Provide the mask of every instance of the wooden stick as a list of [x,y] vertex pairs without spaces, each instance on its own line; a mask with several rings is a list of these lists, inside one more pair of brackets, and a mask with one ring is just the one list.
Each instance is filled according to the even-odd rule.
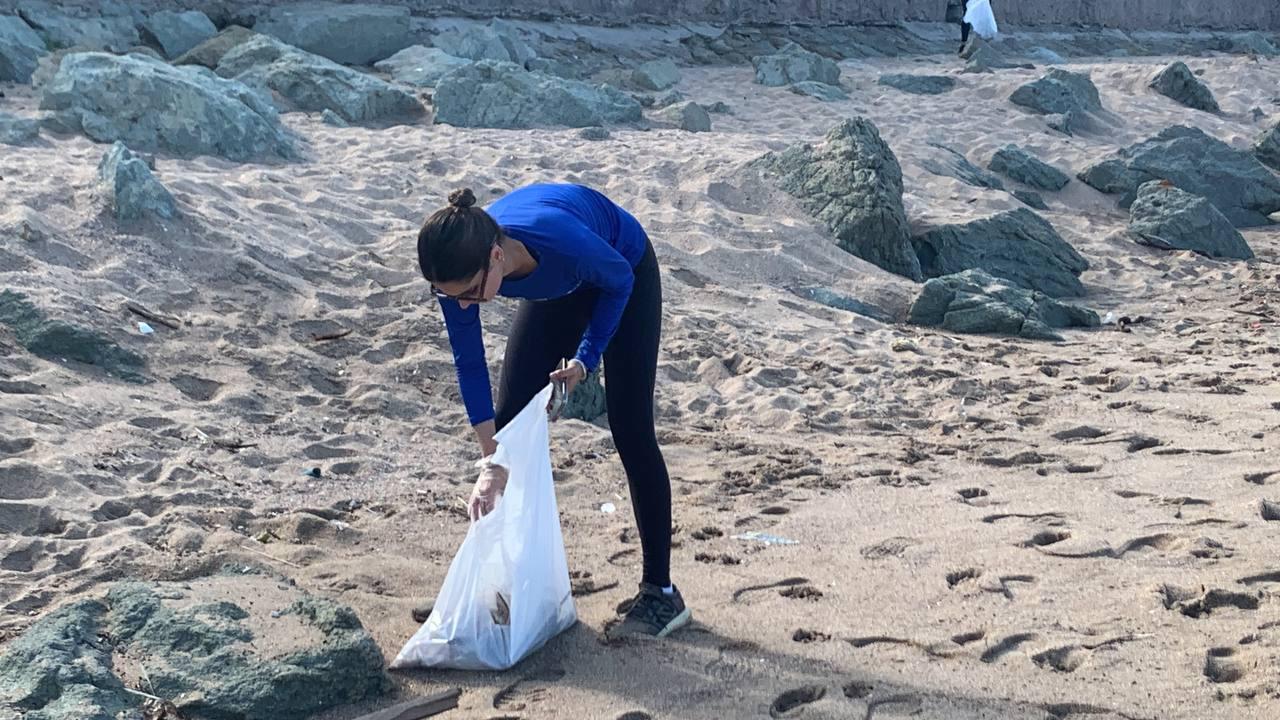
[[142,306],[132,301],[126,301],[126,308],[130,311],[146,319],[170,328],[174,330],[179,330],[181,325],[179,320],[161,315]]
[[328,341],[338,339],[345,337],[353,332],[353,329],[349,328],[343,330],[330,333],[320,334],[312,334],[311,339],[316,342]]
[[442,713],[457,707],[461,691],[457,687],[431,695],[412,700],[372,713],[361,716],[355,720],[419,720]]
[[255,553],[264,557],[270,559],[280,562],[295,568],[303,569],[303,566],[284,559],[277,557],[256,549],[240,544],[238,546],[245,550]]

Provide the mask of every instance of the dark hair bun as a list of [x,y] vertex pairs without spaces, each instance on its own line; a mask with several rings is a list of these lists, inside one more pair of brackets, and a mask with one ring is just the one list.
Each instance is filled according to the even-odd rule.
[[451,206],[459,208],[468,208],[474,205],[476,201],[476,197],[470,188],[465,188],[452,191],[448,197],[448,201]]

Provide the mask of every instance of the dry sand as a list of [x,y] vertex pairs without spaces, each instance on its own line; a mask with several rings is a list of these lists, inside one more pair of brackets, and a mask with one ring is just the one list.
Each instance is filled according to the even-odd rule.
[[[496,131],[433,126],[335,129],[301,113],[283,117],[310,145],[306,163],[261,165],[160,157],[156,173],[177,197],[183,219],[124,231],[99,214],[92,178],[104,146],[65,137],[0,152],[5,219],[26,204],[53,228],[49,239],[8,243],[2,284],[29,294],[53,314],[105,330],[148,357],[152,385],[131,385],[31,357],[0,329],[0,604],[0,630],[9,637],[52,608],[121,577],[189,578],[230,561],[261,563],[356,609],[390,659],[416,628],[409,609],[435,592],[468,525],[462,507],[475,459],[439,314],[417,272],[412,236],[423,215],[463,184],[490,198],[530,181],[576,181],[601,188],[646,224],[662,261],[666,301],[658,390],[659,431],[675,481],[674,574],[698,622],[668,642],[605,645],[600,630],[639,578],[638,553],[623,476],[605,427],[568,420],[553,427],[553,458],[570,566],[578,578],[580,624],[509,673],[414,672],[398,676],[403,695],[462,686],[458,718],[614,718],[635,709],[657,718],[753,718],[822,695],[796,713],[802,718],[1274,718],[1280,716],[1280,575],[1275,524],[1262,519],[1260,500],[1280,500],[1279,230],[1246,230],[1258,261],[1219,262],[1107,240],[1127,214],[1078,180],[1048,199],[1048,220],[1090,260],[1087,303],[1104,313],[1148,318],[1128,331],[1073,332],[1060,344],[946,334],[871,320],[801,300],[787,286],[819,285],[900,310],[916,287],[840,251],[791,199],[746,180],[742,165],[765,152],[819,137],[844,116],[869,115],[901,160],[912,225],[964,221],[1019,206],[1012,197],[930,174],[918,164],[932,140],[955,145],[979,166],[1010,141],[1073,173],[1116,148],[1185,122],[1244,149],[1263,126],[1248,110],[1280,114],[1280,61],[1230,57],[1191,60],[1224,107],[1220,118],[1180,107],[1144,87],[1169,58],[1071,63],[1092,73],[1115,124],[1102,133],[1068,139],[1005,100],[1038,69],[960,76],[954,92],[926,98],[875,85],[881,71],[957,72],[952,57],[843,63],[852,99],[829,104],[753,84],[750,68],[686,69],[679,89],[695,100],[731,104],[710,134],[616,129],[608,142],[582,142],[574,130]],[[182,318],[182,328],[140,337],[126,300]],[[512,302],[485,309],[490,358],[499,358]],[[774,548],[729,537],[758,529],[800,541]],[[6,110],[35,112],[30,89],[7,90]],[[325,715],[343,720],[375,705]],[[311,337],[350,329],[340,340]]]

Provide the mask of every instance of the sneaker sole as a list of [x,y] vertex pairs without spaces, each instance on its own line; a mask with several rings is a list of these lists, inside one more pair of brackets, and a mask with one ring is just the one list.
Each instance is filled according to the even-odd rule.
[[674,618],[660,631],[656,635],[657,639],[666,637],[675,631],[689,624],[691,620],[692,616],[690,609],[686,607],[681,613]]

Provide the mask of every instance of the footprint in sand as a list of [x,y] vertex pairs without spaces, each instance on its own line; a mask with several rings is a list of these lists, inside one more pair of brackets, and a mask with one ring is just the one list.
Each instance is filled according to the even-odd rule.
[[1249,660],[1245,654],[1235,648],[1227,647],[1218,647],[1207,650],[1203,673],[1212,683],[1232,683],[1243,679],[1248,673]]
[[1071,538],[1071,533],[1063,530],[1043,530],[1038,532],[1029,539],[1023,543],[1023,547],[1043,547],[1059,543]]
[[804,706],[814,703],[824,698],[826,694],[826,688],[818,685],[811,685],[786,691],[775,698],[771,704],[769,713],[772,718],[788,718],[798,716]]
[[816,642],[824,642],[832,639],[829,634],[814,630],[798,629],[794,633],[792,638],[794,642],[802,643],[806,644]]
[[507,712],[518,712],[545,700],[549,689],[547,685],[557,682],[565,677],[566,671],[561,668],[548,668],[528,675],[507,686],[494,695],[492,704],[495,709]]
[[1264,521],[1280,521],[1280,502],[1272,502],[1264,499],[1260,501],[1260,513]]
[[645,712],[641,711],[627,711],[618,716],[615,720],[652,720],[652,716]]
[[1242,610],[1258,610],[1261,600],[1259,595],[1214,588],[1202,592],[1165,584],[1159,590],[1165,609],[1178,611],[1185,616],[1198,619],[1211,616],[1215,610],[1226,608],[1234,608]]
[[974,580],[978,578],[982,575],[982,570],[975,568],[964,568],[964,569],[953,571],[946,574],[946,580],[948,587],[953,589],[958,585],[968,580]]
[[1037,635],[1033,633],[1020,633],[1006,637],[993,646],[989,648],[980,656],[980,660],[985,663],[994,663],[1004,656],[1012,652],[1025,643],[1036,639]]

